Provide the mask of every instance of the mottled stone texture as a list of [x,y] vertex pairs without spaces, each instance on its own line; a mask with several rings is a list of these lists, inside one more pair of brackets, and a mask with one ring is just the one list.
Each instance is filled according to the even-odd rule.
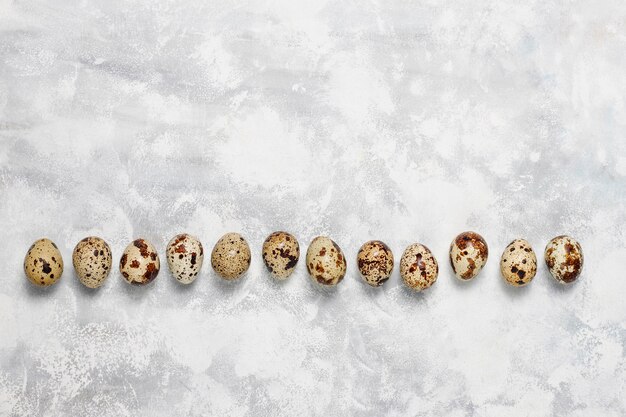
[[[143,0],[79,1],[0,0],[0,379],[0,415],[57,416],[417,416],[625,416],[626,228],[626,9],[622,1],[380,1],[376,2]],[[109,243],[116,263],[128,243],[140,236],[153,243],[161,256],[170,238],[183,231],[198,237],[209,249],[225,232],[239,231],[250,243],[253,261],[245,277],[235,283],[219,280],[206,261],[195,283],[183,287],[165,272],[148,287],[127,286],[116,267],[100,290],[91,290],[81,285],[68,261],[62,280],[47,289],[36,288],[25,279],[21,264],[30,244],[44,235],[54,241],[67,261],[79,239],[98,235]],[[328,235],[343,249],[349,266],[344,280],[334,289],[312,284],[302,261],[288,281],[271,280],[261,258],[261,243],[274,230],[288,230],[303,244],[302,253],[315,235]],[[577,282],[565,287],[551,278],[542,260],[532,285],[513,289],[500,276],[498,257],[511,240],[524,236],[540,254],[550,238],[564,234],[579,240],[585,252],[585,268]],[[493,253],[478,279],[466,282],[455,279],[447,258],[451,239],[466,229],[482,234]],[[436,285],[418,294],[402,285],[397,262],[406,246],[421,241],[433,251],[441,267]],[[355,256],[362,242],[383,240],[397,256],[395,272],[382,288],[371,288],[360,279]]]

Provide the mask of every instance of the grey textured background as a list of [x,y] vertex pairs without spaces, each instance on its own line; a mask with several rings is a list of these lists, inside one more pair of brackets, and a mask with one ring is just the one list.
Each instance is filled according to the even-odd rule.
[[[456,1],[313,2],[309,1],[68,1],[0,0],[0,415],[58,416],[197,415],[246,416],[368,415],[375,416],[626,416],[626,282],[624,275],[626,228],[626,8],[622,1]],[[179,286],[164,268],[152,286],[137,289],[124,283],[116,269],[102,289],[92,292],[80,286],[71,266],[71,252],[78,239],[95,234],[109,241],[117,262],[126,243],[139,236],[152,240],[161,253],[170,237],[184,231],[198,235],[208,251],[223,232],[238,231],[247,236],[255,256],[246,278],[230,286],[217,280],[208,263],[192,287]],[[264,270],[259,253],[264,236],[277,229],[285,229],[299,237],[303,250],[315,234],[330,234],[344,250],[350,263],[347,277],[335,291],[323,291],[310,284],[303,263],[287,283],[274,283]],[[541,257],[547,240],[564,232],[581,240],[586,256],[584,276],[571,288],[554,284],[543,264],[533,284],[523,289],[508,288],[498,275],[499,254],[513,238],[526,237]],[[359,245],[373,237],[387,242],[399,258],[405,246],[418,240],[431,248],[442,266],[438,282],[419,295],[405,290],[396,271],[384,289],[367,288],[356,274],[355,257]],[[469,228],[481,232],[491,246],[490,262],[475,282],[455,281],[446,257],[454,235]],[[45,235],[58,244],[67,266],[61,282],[45,291],[33,288],[23,276],[22,259],[31,242]]]

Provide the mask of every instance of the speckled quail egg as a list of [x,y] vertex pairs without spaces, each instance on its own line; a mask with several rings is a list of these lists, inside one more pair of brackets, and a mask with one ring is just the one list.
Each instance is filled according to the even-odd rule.
[[437,279],[439,270],[437,261],[429,248],[419,243],[415,243],[408,246],[405,250],[400,261],[400,274],[405,284],[410,288],[416,290],[423,290],[430,287]]
[[327,237],[323,236],[318,236],[313,239],[308,248],[306,256],[306,262],[308,271],[311,278],[316,283],[327,286],[333,286],[338,284],[345,276],[347,266],[344,254],[340,248],[334,241]]
[[524,286],[530,283],[536,274],[537,268],[537,261],[536,256],[529,242],[523,239],[516,239],[507,246],[502,255],[500,265],[501,273],[506,282],[514,286]]
[[81,283],[87,287],[92,288],[98,288],[105,282],[110,272],[112,264],[112,254],[109,246],[102,238],[91,236],[83,239],[75,246],[72,258],[74,268]]
[[24,268],[27,278],[35,285],[44,287],[49,286],[58,281],[62,274],[64,265],[61,254],[56,245],[50,240],[45,237],[34,242],[29,249],[24,260]]
[[289,277],[294,271],[300,256],[299,244],[296,238],[292,235],[286,232],[278,231],[269,235],[264,242],[262,249],[263,253],[263,260],[267,268],[272,275],[279,280],[283,280]]
[[138,285],[145,285],[153,281],[158,275],[160,268],[160,260],[156,250],[153,245],[144,239],[140,238],[135,240],[126,247],[121,258],[119,267],[122,274],[125,279],[129,284]]
[[469,231],[460,234],[455,238],[451,244],[449,253],[451,265],[456,277],[462,280],[470,280],[478,275],[486,263],[488,258],[488,247],[484,238],[477,233]]
[[201,243],[196,237],[183,233],[173,237],[168,244],[166,250],[166,255],[168,266],[172,274],[177,281],[183,284],[190,284],[195,280],[203,264],[203,247]]
[[394,259],[391,249],[384,243],[374,239],[363,244],[359,250],[357,257],[357,263],[360,274],[364,281],[371,286],[376,287],[380,286],[390,278],[394,265]]
[[217,272],[219,276],[226,280],[234,280],[242,276],[248,269],[251,262],[251,254],[249,246],[245,239],[239,233],[227,233],[218,240],[213,249],[211,256],[211,262],[213,269]]
[[568,236],[559,236],[552,239],[546,246],[544,255],[546,264],[552,276],[558,281],[565,284],[573,282],[578,279],[582,271],[584,258],[581,246],[576,240]]

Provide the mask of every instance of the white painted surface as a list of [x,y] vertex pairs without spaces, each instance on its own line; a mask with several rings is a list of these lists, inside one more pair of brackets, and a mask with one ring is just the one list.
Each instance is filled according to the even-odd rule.
[[[193,415],[250,416],[268,415],[625,416],[626,282],[623,278],[626,255],[626,76],[626,10],[621,2],[461,1],[312,2],[100,1],[62,2],[0,0],[0,415],[60,416]],[[254,256],[247,278],[230,286],[219,281],[206,262],[199,279],[187,288],[176,283],[165,267],[150,288],[133,288],[124,283],[116,269],[103,288],[94,292],[81,287],[71,267],[71,251],[80,238],[96,234],[110,242],[116,262],[128,242],[141,235],[154,243],[161,254],[171,236],[184,231],[198,235],[208,252],[222,233],[235,230],[248,237]],[[303,262],[288,283],[274,283],[265,271],[259,251],[266,235],[281,228],[299,237],[303,251],[316,234],[329,234],[348,256],[348,274],[336,291],[321,291],[309,283]],[[582,280],[569,288],[554,284],[543,263],[533,284],[520,290],[505,286],[497,271],[500,252],[513,238],[528,238],[540,258],[547,240],[565,232],[580,240],[587,259]],[[360,245],[373,237],[387,242],[399,261],[403,248],[416,240],[430,246],[442,266],[437,284],[420,295],[405,290],[396,270],[383,289],[368,288],[359,278],[354,259]],[[57,242],[67,269],[57,286],[41,292],[27,282],[20,265],[31,242],[44,235]],[[484,272],[472,283],[456,281],[447,260],[448,245],[456,234],[469,228],[482,233],[492,252]]]

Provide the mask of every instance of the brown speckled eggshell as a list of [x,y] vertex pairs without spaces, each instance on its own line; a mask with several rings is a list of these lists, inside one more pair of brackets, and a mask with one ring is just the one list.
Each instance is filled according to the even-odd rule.
[[334,286],[343,280],[346,272],[347,266],[344,254],[340,248],[334,241],[327,237],[323,236],[318,236],[312,240],[307,250],[306,259],[307,269],[312,280],[320,285],[329,286]]
[[501,256],[500,267],[502,276],[508,284],[519,287],[527,285],[532,281],[536,274],[537,270],[537,261],[536,256],[529,242],[523,239],[516,239],[508,245]]
[[296,238],[292,235],[286,232],[278,231],[269,235],[264,242],[262,249],[262,254],[264,263],[269,272],[277,279],[283,280],[289,277],[294,271],[300,256],[299,244]]
[[251,254],[249,246],[245,239],[239,233],[227,233],[218,240],[213,249],[211,256],[211,263],[213,268],[222,279],[229,280],[235,280],[242,276],[249,268],[251,261]]
[[424,245],[418,243],[414,243],[406,248],[400,261],[400,274],[405,284],[410,288],[416,290],[423,290],[428,288],[434,284],[437,279],[439,270],[437,261],[429,248]]
[[169,242],[166,249],[166,257],[169,269],[172,274],[177,281],[183,284],[190,284],[196,279],[198,274],[201,269],[203,262],[203,247],[199,239],[189,234],[184,233],[174,236]]
[[365,242],[361,247],[357,255],[357,263],[360,274],[364,281],[371,286],[378,287],[388,280],[393,270],[394,264],[394,259],[391,249],[384,243],[377,240]]
[[81,283],[89,288],[98,288],[105,282],[110,272],[112,264],[112,254],[109,246],[102,238],[91,236],[83,239],[75,246],[72,258],[74,268]]
[[484,238],[477,233],[469,231],[460,234],[455,238],[451,244],[449,253],[451,265],[456,277],[462,280],[470,280],[477,276],[487,262],[488,256],[488,247]]
[[34,242],[29,249],[24,260],[24,267],[25,273],[30,282],[37,286],[46,287],[56,283],[62,275],[64,266],[61,254],[56,245],[50,240],[45,237]]
[[545,249],[544,256],[546,264],[552,276],[559,282],[565,284],[572,283],[578,279],[582,271],[584,261],[584,257],[581,246],[578,241],[568,236],[559,236],[552,239],[547,245]]
[[120,271],[126,282],[133,285],[145,285],[153,281],[158,275],[160,268],[160,260],[157,252],[153,245],[144,239],[140,238],[135,240],[127,246],[120,260]]

